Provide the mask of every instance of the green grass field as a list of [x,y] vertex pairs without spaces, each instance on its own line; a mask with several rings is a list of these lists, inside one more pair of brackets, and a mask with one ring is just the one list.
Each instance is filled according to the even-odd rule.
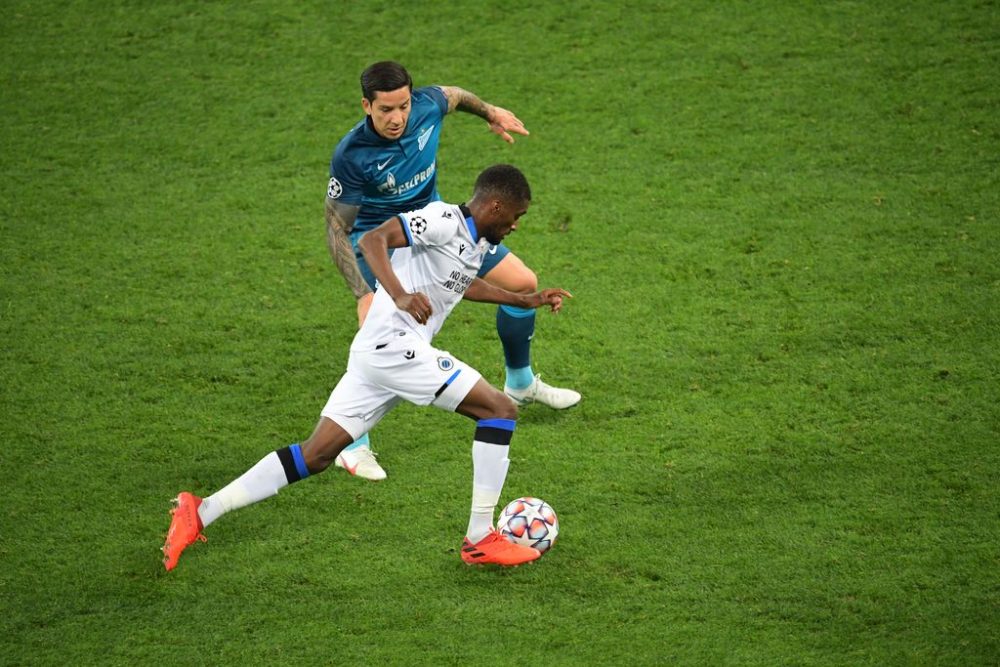
[[[946,3],[562,3],[372,5],[359,3],[66,2],[4,2],[0,46],[0,665],[92,664],[991,665],[1000,663],[1000,7],[992,0]],[[182,489],[211,494],[270,451],[307,437],[344,366],[355,325],[354,303],[326,253],[322,211],[330,152],[361,114],[357,76],[367,64],[388,57],[406,63],[418,84],[458,84],[516,112],[533,134],[508,147],[470,115],[449,116],[439,157],[441,195],[461,202],[481,168],[500,161],[518,164],[532,181],[535,204],[509,243],[548,286],[566,286],[576,297],[560,316],[539,314],[535,370],[585,394],[581,406],[562,413],[535,406],[522,412],[504,497],[541,495],[561,513],[562,539],[538,564],[512,571],[467,569],[456,553],[469,515],[471,421],[438,411],[401,405],[372,435],[390,479],[375,485],[332,471],[219,521],[168,576],[159,564],[169,499]],[[500,383],[503,369],[490,307],[469,303],[458,307],[437,342]]]

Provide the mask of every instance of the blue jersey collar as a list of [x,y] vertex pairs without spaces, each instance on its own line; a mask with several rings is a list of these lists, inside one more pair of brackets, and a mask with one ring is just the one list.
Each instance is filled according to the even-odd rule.
[[376,132],[372,123],[371,117],[366,114],[364,122],[364,131],[367,137],[368,137],[374,141],[387,145],[397,144],[407,132],[410,129],[408,125],[400,139],[388,139]]
[[478,231],[476,227],[474,219],[471,212],[465,204],[460,204],[459,207],[465,219],[466,224],[473,241],[478,243],[479,239]]

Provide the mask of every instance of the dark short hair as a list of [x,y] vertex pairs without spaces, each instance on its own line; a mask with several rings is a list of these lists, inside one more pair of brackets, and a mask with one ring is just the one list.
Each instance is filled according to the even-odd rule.
[[412,80],[406,69],[399,63],[392,61],[381,61],[371,65],[362,72],[360,79],[363,95],[369,102],[373,102],[377,92],[387,92],[396,90],[405,86],[412,90]]
[[497,197],[509,202],[531,202],[531,191],[527,179],[520,170],[510,164],[498,164],[487,168],[479,174],[474,186],[474,195],[481,195],[485,197]]

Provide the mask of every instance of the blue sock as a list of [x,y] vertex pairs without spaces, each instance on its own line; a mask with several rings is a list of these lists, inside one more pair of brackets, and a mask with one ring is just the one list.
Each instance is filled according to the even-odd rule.
[[516,368],[506,367],[506,375],[505,386],[514,389],[525,389],[531,385],[534,380],[534,374],[531,366],[523,368]]
[[530,357],[530,348],[535,326],[535,311],[531,309],[524,309],[503,305],[497,308],[496,325],[498,335],[503,345],[506,369],[506,386],[515,389],[523,389],[529,387],[534,378]]
[[360,447],[366,447],[370,448],[370,444],[369,437],[367,433],[365,434],[346,447],[345,447],[344,451],[354,450]]

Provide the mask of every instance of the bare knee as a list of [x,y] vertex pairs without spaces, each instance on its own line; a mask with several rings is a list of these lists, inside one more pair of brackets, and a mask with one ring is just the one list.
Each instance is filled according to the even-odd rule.
[[517,405],[504,393],[497,391],[497,399],[491,407],[495,413],[492,418],[516,420],[518,413]]
[[311,474],[322,472],[332,464],[343,449],[354,440],[349,433],[332,420],[323,417],[317,425],[312,435],[301,444],[301,449],[306,466]]
[[309,447],[308,442],[302,446],[303,457],[307,468],[311,474],[316,474],[325,470],[333,463],[346,444],[336,448],[327,447],[323,448]]

